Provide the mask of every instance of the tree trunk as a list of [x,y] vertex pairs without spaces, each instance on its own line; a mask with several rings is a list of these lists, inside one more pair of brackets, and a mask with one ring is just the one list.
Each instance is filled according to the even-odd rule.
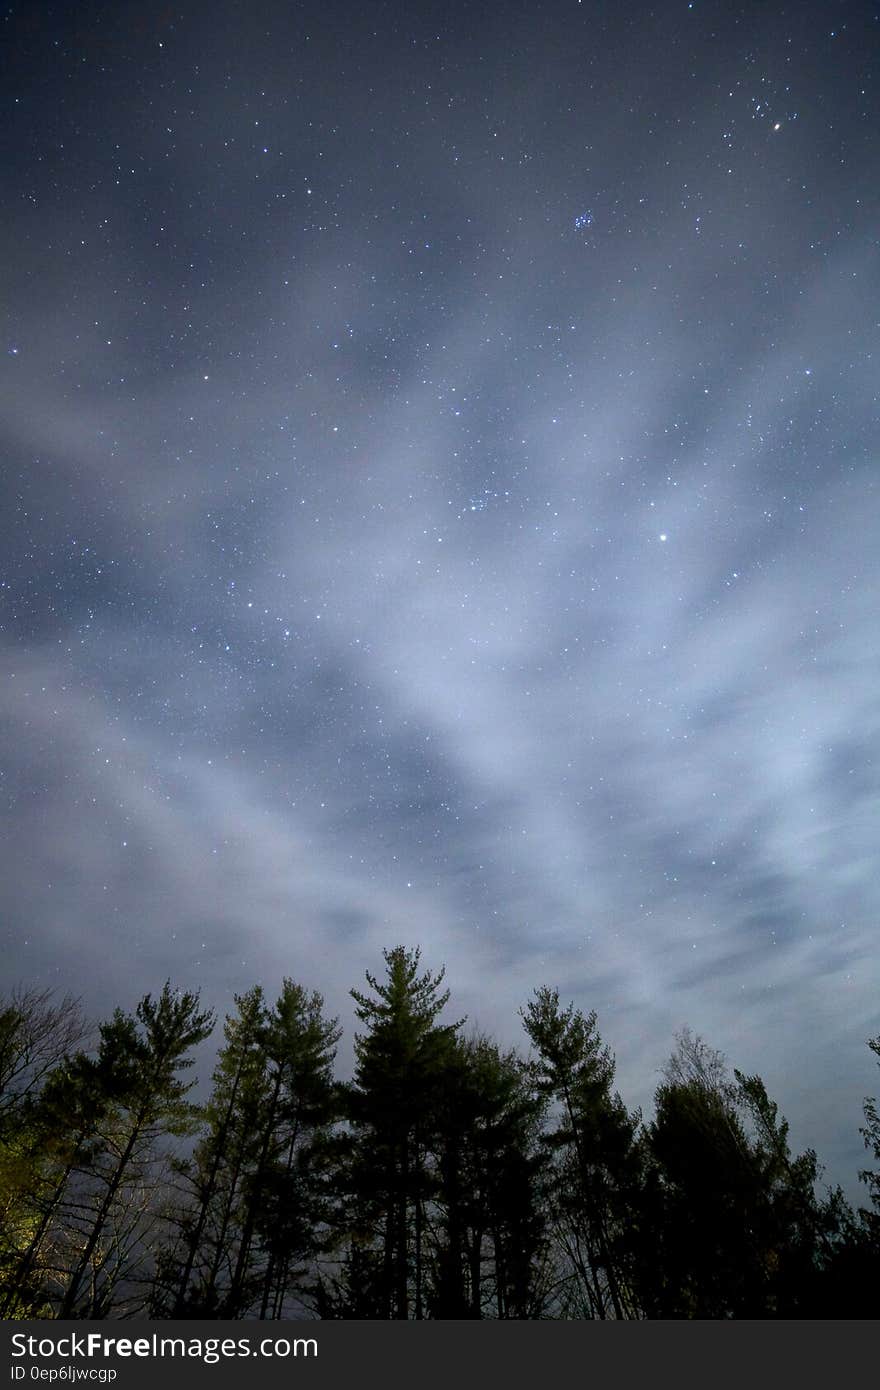
[[130,1161],[145,1120],[146,1108],[142,1107],[137,1117],[124,1150],[108,1186],[84,1250],[72,1275],[59,1312],[60,1319],[73,1317],[73,1309],[82,1279],[94,1253],[116,1196]]

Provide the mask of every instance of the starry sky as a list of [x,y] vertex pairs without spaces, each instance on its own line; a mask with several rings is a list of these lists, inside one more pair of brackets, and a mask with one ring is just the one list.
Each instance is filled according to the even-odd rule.
[[880,781],[878,368],[880,122],[877,6],[859,3],[421,3],[45,3],[11,0],[4,12],[2,301],[2,939],[8,980],[73,990],[98,1017],[171,979],[222,1011],[256,980],[275,992],[284,974],[322,991],[351,1034],[351,988],[382,969],[382,947],[421,944],[425,966],[446,965],[455,1010],[508,1044],[522,1040],[516,1012],[540,983],[598,1015],[626,1101],[648,1108],[676,1029],[687,1023],[744,1070],[760,1072],[793,1128],[857,1196],[862,1097],[877,1086],[866,1038],[880,1031],[878,948]]

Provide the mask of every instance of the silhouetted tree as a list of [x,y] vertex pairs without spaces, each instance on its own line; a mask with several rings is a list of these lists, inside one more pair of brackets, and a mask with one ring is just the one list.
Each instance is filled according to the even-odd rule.
[[641,1295],[651,1316],[715,1318],[824,1316],[825,1276],[846,1236],[849,1209],[838,1189],[821,1198],[816,1191],[822,1174],[812,1149],[795,1158],[789,1150],[788,1127],[758,1076],[729,1075],[723,1056],[684,1030],[657,1093],[655,1119],[646,1132],[654,1166],[646,1247],[643,1253]]
[[80,1044],[88,1031],[77,1001],[68,995],[58,1000],[52,991],[18,987],[0,1002],[0,1316],[27,1315],[41,1299],[34,1281],[58,1178],[59,1145],[67,1147],[68,1130],[54,1131],[40,1097],[48,1079]]
[[237,1246],[243,1185],[258,1148],[266,1095],[266,1058],[263,1045],[268,1019],[262,988],[257,986],[235,998],[236,1014],[227,1016],[223,1028],[225,1043],[218,1053],[211,1094],[202,1114],[204,1131],[195,1148],[192,1160],[179,1165],[187,1191],[175,1214],[179,1235],[177,1242],[163,1252],[152,1295],[152,1316],[217,1316],[221,1300],[227,1293]]
[[631,1261],[628,1241],[634,1196],[638,1189],[640,1159],[636,1136],[640,1115],[629,1115],[619,1095],[612,1091],[615,1069],[614,1058],[597,1033],[595,1011],[586,1016],[572,1005],[562,1010],[557,990],[542,987],[520,1014],[535,1053],[529,1069],[535,1093],[552,1108],[551,1126],[544,1137],[554,1157],[546,1193],[560,1261],[562,1307],[570,1307],[575,1316],[597,1318],[633,1316],[636,1310],[629,1270]]
[[265,1033],[264,1046],[272,1075],[272,1101],[259,1165],[251,1184],[247,1239],[259,1238],[264,1257],[259,1317],[282,1317],[287,1295],[294,1292],[310,1261],[326,1243],[320,1234],[326,1223],[327,1211],[322,1189],[322,1163],[329,1129],[337,1117],[340,1096],[332,1074],[340,1031],[337,1019],[324,1019],[322,996],[286,979]]
[[533,1096],[522,1060],[512,1051],[502,1052],[490,1038],[476,1036],[457,1040],[448,1057],[441,1082],[433,1146],[435,1181],[431,1217],[431,1271],[428,1305],[431,1316],[441,1318],[523,1318],[539,1316],[545,1295],[541,1285],[546,1222],[539,1201],[539,1181],[544,1162],[539,1140],[543,1104]]
[[666,1068],[664,1080],[655,1094],[655,1118],[647,1128],[648,1147],[653,1167],[645,1192],[646,1216],[641,1229],[644,1242],[639,1270],[639,1297],[647,1316],[715,1318],[754,1314],[755,1290],[765,1279],[756,1258],[750,1226],[758,1174],[723,1056],[684,1030]]
[[[160,1141],[170,1136],[182,1136],[191,1131],[195,1111],[185,1098],[190,1086],[179,1079],[179,1073],[193,1064],[187,1054],[211,1033],[214,1015],[200,1010],[198,994],[173,991],[167,982],[157,1000],[148,994],[138,1003],[134,1017],[117,1009],[111,1021],[100,1026],[100,1041],[95,1061],[81,1054],[71,1070],[71,1081],[80,1089],[93,1090],[104,1102],[96,1128],[88,1168],[82,1171],[74,1207],[68,1204],[72,1238],[70,1267],[63,1276],[64,1290],[58,1309],[59,1318],[106,1316],[112,1283],[123,1273],[128,1274],[128,1253],[140,1234],[131,1228],[132,1204],[137,1218],[149,1197],[157,1164],[163,1163]],[[113,1249],[113,1241],[122,1239],[124,1254],[120,1261]],[[115,1258],[105,1268],[107,1253]]]
[[255,1311],[261,1318],[282,1316],[285,1298],[301,1273],[293,1265],[316,1252],[323,1215],[315,1160],[322,1134],[335,1117],[336,1089],[331,1070],[340,1033],[335,1020],[324,1020],[322,997],[286,979],[274,1009],[267,1008],[260,986],[236,998],[237,1014],[227,1018],[224,1028],[225,1043],[215,1068],[212,1093],[204,1112],[206,1130],[182,1173],[193,1194],[177,1212],[179,1238],[164,1258],[151,1303],[154,1314],[169,1306],[176,1316],[240,1317]]
[[[645,1126],[614,1090],[615,1059],[597,1031],[596,1015],[560,1005],[558,991],[540,987],[520,1014],[532,1047],[528,1059],[440,1019],[449,999],[442,972],[420,971],[420,952],[400,946],[384,952],[385,978],[366,974],[369,992],[352,990],[359,1022],[353,1081],[341,1086],[333,1077],[339,1024],[324,1017],[322,997],[287,978],[272,1008],[259,986],[236,998],[236,1012],[226,1019],[209,1100],[197,1108],[181,1075],[214,1022],[193,994],[164,990],[102,1024],[90,1052],[76,1003],[22,988],[0,1004],[0,1317],[289,1317],[308,1312],[327,1318],[801,1318],[875,1317],[880,1273],[880,1169],[863,1170],[872,1208],[853,1211],[839,1188],[826,1188],[815,1151],[792,1154],[787,1123],[758,1075],[729,1071],[723,1055],[683,1029],[656,1093],[654,1118]],[[880,1163],[880,1109],[867,1098],[861,1135]],[[868,1044],[880,1059],[880,1037]]]
[[18,987],[4,1000],[0,998],[0,1139],[13,1128],[15,1112],[38,1094],[46,1077],[81,1044],[88,1031],[78,1000],[69,995],[57,1000],[50,989],[41,990]]
[[355,1038],[356,1072],[347,1098],[354,1139],[348,1170],[350,1218],[353,1244],[364,1249],[370,1232],[381,1253],[381,1272],[374,1281],[373,1304],[384,1309],[380,1316],[400,1319],[424,1317],[426,1209],[435,1187],[427,1161],[444,1071],[461,1021],[443,1025],[436,1021],[449,1000],[449,990],[439,992],[445,972],[419,974],[420,951],[399,946],[384,952],[388,976],[383,983],[366,972],[373,996],[352,989],[357,1015],[366,1030]]

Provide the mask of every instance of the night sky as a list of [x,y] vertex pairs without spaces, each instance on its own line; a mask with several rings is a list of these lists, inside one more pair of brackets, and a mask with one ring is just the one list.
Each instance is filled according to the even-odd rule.
[[275,997],[283,974],[321,991],[352,1037],[351,987],[383,969],[382,947],[421,944],[425,967],[446,966],[455,1011],[508,1045],[523,1041],[516,1012],[540,983],[598,1015],[626,1102],[647,1107],[677,1029],[686,1023],[745,1071],[759,1071],[804,1144],[857,1196],[862,1098],[878,1086],[866,1039],[880,1031],[880,759],[878,407],[880,287],[880,18],[873,3],[560,3],[42,3],[14,0],[3,13],[2,288],[2,940],[6,981],[73,990],[99,1018],[172,980],[221,1010],[257,980]]

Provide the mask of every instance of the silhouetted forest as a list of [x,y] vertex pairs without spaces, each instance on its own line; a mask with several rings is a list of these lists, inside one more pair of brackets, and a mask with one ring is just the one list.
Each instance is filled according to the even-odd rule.
[[[75,999],[22,987],[0,1003],[0,1314],[5,1318],[289,1318],[370,1319],[839,1318],[876,1316],[880,1275],[880,1166],[863,1172],[868,1206],[854,1210],[839,1188],[825,1187],[815,1152],[791,1153],[786,1124],[759,1077],[729,1071],[722,1056],[688,1031],[681,1032],[656,1092],[653,1119],[629,1110],[614,1087],[615,1059],[598,1032],[596,1016],[562,1004],[556,989],[538,988],[522,1009],[523,1050],[509,1050],[445,1017],[444,972],[421,971],[419,950],[386,950],[384,972],[353,993],[358,1021],[353,1078],[342,1083],[333,1071],[341,1030],[319,994],[287,978],[275,1003],[258,986],[241,995],[224,1023],[207,1101],[193,1104],[192,1052],[212,1035],[216,1019],[195,994],[170,988],[90,1030]],[[880,1165],[880,1113],[869,1098],[861,1131],[872,1162]],[[867,1044],[880,1057],[880,1036]]]

